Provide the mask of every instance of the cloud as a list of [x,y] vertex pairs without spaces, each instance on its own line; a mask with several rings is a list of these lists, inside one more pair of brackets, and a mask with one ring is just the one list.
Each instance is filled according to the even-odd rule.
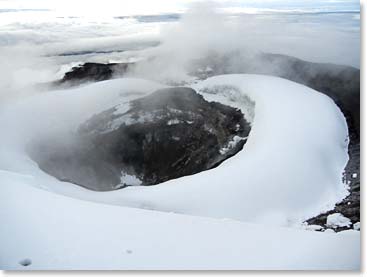
[[[42,8],[51,9],[59,13],[69,15],[109,16],[116,15],[158,14],[164,13],[181,12],[185,11],[190,4],[203,2],[200,0],[157,0],[153,1],[147,0],[126,0],[122,1],[118,0],[91,1],[87,0],[65,0],[61,1],[51,0],[2,0],[0,3],[0,9],[19,8],[33,9]],[[347,9],[359,10],[359,0],[261,0],[214,0],[215,4],[230,9],[239,10],[242,8],[246,11],[253,10],[257,11],[266,10],[280,11],[285,10],[300,10],[304,11],[321,10],[333,11]]]
[[0,52],[0,105],[5,103],[6,100],[11,100],[32,94],[37,92],[33,86],[48,81],[52,79],[58,67],[53,61],[54,60],[42,57],[39,52],[35,49],[28,47],[28,45],[19,44],[16,47],[2,48]]
[[[139,22],[136,18],[94,17],[85,17],[61,16],[51,11],[41,12],[37,11],[12,13],[3,13],[0,19],[0,59],[1,87],[16,89],[34,83],[52,79],[60,66],[66,63],[92,61],[102,62],[117,61],[129,61],[145,58],[146,62],[141,64],[133,74],[147,78],[181,80],[185,78],[196,60],[209,55],[225,55],[237,51],[239,59],[230,61],[236,67],[250,59],[251,53],[260,51],[285,54],[316,62],[327,62],[352,65],[359,68],[360,32],[358,13],[306,14],[283,13],[261,14],[223,14],[223,7],[240,6],[241,1],[226,1],[227,5],[214,2],[201,2],[192,4],[178,22],[157,21],[151,22]],[[60,54],[86,53],[84,55],[60,55]],[[158,47],[150,48],[158,42],[162,42]]]
[[195,61],[204,57],[215,56],[222,57],[228,66],[228,56],[233,57],[235,52],[235,58],[231,60],[233,67],[238,69],[250,62],[255,67],[253,59],[255,53],[262,52],[276,53],[289,55],[315,62],[327,62],[359,66],[359,23],[353,21],[353,14],[323,14],[319,15],[299,14],[256,14],[252,15],[246,14],[223,14],[219,6],[212,2],[195,3],[182,17],[179,23],[161,29],[162,44],[145,52],[146,62],[139,65],[133,73],[143,77],[159,80],[171,80],[175,82],[179,82],[185,79]]

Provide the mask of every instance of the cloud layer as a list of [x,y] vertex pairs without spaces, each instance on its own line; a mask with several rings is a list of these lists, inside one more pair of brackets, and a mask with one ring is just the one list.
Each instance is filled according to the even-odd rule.
[[[27,85],[51,80],[60,74],[60,67],[67,68],[67,64],[90,61],[98,62],[149,60],[139,68],[137,73],[144,77],[155,79],[166,77],[180,78],[185,76],[192,62],[210,54],[224,55],[237,51],[242,59],[233,62],[241,62],[253,52],[260,51],[290,55],[310,61],[343,64],[359,67],[360,59],[360,18],[358,10],[358,3],[342,1],[265,1],[260,5],[258,1],[248,1],[245,7],[242,1],[232,0],[219,3],[194,3],[184,14],[156,15],[152,17],[110,16],[82,16],[72,16],[72,9],[69,15],[63,15],[55,11],[13,11],[1,12],[0,25],[0,62],[1,94]],[[39,8],[43,5],[37,5],[31,1],[25,7],[22,1],[12,2],[1,0],[0,7]],[[177,1],[173,10],[177,12],[184,5]],[[243,13],[244,9],[253,9],[256,13]],[[281,13],[269,12],[269,9],[276,10],[283,9]],[[124,14],[124,10],[115,9],[117,13]],[[293,12],[285,12],[287,7]]]

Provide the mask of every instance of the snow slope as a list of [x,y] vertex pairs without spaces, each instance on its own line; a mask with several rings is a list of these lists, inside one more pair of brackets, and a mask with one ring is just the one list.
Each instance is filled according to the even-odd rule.
[[2,249],[10,249],[0,253],[1,266],[15,268],[19,259],[33,259],[32,267],[47,268],[178,268],[295,269],[316,268],[320,269],[359,268],[359,233],[341,234],[316,233],[282,228],[276,226],[298,226],[302,220],[330,208],[347,194],[346,188],[342,181],[342,172],[347,160],[347,129],[345,118],[331,99],[307,87],[279,78],[256,75],[225,75],[212,78],[192,85],[206,98],[241,108],[252,123],[252,129],[244,149],[235,156],[214,169],[149,187],[133,187],[111,192],[94,192],[66,182],[61,182],[41,171],[28,157],[24,149],[30,140],[49,137],[66,139],[80,124],[94,114],[122,103],[121,110],[130,101],[164,86],[153,82],[136,79],[119,79],[93,84],[78,88],[35,95],[4,106],[0,113],[0,124],[3,134],[0,138],[0,218],[6,228],[1,228],[0,238]]
[[[21,175],[0,170],[0,177],[2,181],[0,208],[1,227],[0,232],[0,268],[4,270],[69,269],[289,269],[359,269],[359,232],[355,231],[333,234],[328,234],[302,230],[297,230],[275,227],[268,227],[235,221],[204,218],[107,205],[82,201],[48,192],[28,185],[29,176]],[[32,262],[26,268],[19,263]]]

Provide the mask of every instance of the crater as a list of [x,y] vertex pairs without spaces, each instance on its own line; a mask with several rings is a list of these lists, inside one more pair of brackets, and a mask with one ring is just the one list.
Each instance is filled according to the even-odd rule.
[[62,181],[70,182],[92,190],[101,191],[107,191],[140,185],[144,186],[155,185],[173,179],[211,169],[219,165],[225,160],[233,156],[243,148],[250,131],[250,124],[246,120],[241,110],[215,102],[209,102],[191,88],[181,87],[173,87],[156,91],[149,95],[127,103],[123,103],[95,115],[79,126],[78,130],[73,135],[64,137],[49,137],[32,143],[28,149],[29,155],[39,166],[42,170]]

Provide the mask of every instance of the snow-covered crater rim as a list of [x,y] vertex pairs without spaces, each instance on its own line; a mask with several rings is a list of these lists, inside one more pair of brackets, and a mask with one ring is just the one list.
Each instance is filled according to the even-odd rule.
[[[313,216],[327,209],[345,196],[345,187],[341,180],[342,173],[347,160],[347,126],[344,117],[333,101],[327,97],[307,87],[276,77],[243,74],[219,76],[191,85],[195,90],[200,92],[202,88],[218,85],[228,85],[238,89],[256,103],[254,110],[257,116],[253,118],[251,132],[244,150],[211,171],[205,171],[194,175],[168,181],[154,187],[136,187],[101,194],[86,190],[69,183],[61,183],[45,174],[18,151],[16,156],[10,153],[0,156],[2,164],[16,172],[21,172],[35,177],[29,184],[76,198],[103,203],[165,211],[220,218],[230,218],[253,222],[274,222],[274,224],[284,224]],[[116,101],[133,99],[124,96],[132,87],[148,94],[164,86],[149,81],[134,79],[118,79],[73,90],[30,99],[23,105],[13,108],[13,115],[0,118],[4,126],[8,126],[5,133],[11,133],[15,126],[20,126],[15,136],[8,136],[8,141],[3,137],[3,146],[12,145],[14,137],[27,141],[29,133],[60,127],[60,122],[72,125],[67,127],[74,128],[91,116],[97,110],[102,111],[117,105]],[[235,103],[222,96],[218,100],[211,94],[203,94],[206,99],[226,103]],[[54,106],[52,117],[44,117],[50,105]],[[60,113],[65,116],[64,121],[60,120]],[[62,113],[67,106],[68,114]],[[10,152],[8,147],[1,149]]]
[[[51,136],[38,138],[30,147],[29,155],[39,166],[45,172],[61,181],[69,182],[95,191],[106,191],[119,189],[138,184],[133,180],[139,180],[139,184],[144,186],[160,184],[169,180],[195,174],[216,167],[242,150],[251,129],[250,125],[241,109],[220,103],[222,101],[206,101],[202,95],[188,87],[172,87],[158,90],[146,96],[122,103],[96,114],[80,125],[77,132],[69,139],[58,140]],[[212,94],[220,94],[231,101],[240,103],[245,106],[239,91],[234,88],[218,87],[216,91],[206,91]],[[135,178],[124,178],[125,174]]]

